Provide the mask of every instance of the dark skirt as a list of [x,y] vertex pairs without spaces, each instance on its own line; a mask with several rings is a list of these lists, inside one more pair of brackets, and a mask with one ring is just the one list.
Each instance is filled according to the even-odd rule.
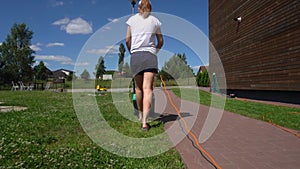
[[158,63],[157,56],[154,54],[150,52],[145,51],[141,51],[139,52],[135,52],[131,54],[130,63],[131,73],[133,77],[144,72],[152,72],[157,73],[158,69]]

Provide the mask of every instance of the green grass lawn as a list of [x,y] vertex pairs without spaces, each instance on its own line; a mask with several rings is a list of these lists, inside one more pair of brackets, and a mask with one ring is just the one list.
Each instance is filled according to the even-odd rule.
[[[152,169],[163,168],[184,168],[179,153],[172,149],[160,155],[147,158],[128,158],[115,155],[101,148],[90,139],[83,130],[78,120],[73,106],[72,93],[40,92],[42,91],[22,92],[0,91],[0,102],[4,102],[4,105],[15,105],[28,107],[26,111],[14,112],[0,113],[0,168],[148,168]],[[112,127],[127,135],[135,137],[149,137],[163,132],[163,125],[158,123],[156,127],[147,132],[140,131],[140,124],[122,118],[113,107],[110,94],[96,98],[100,108],[102,106],[101,112]]]
[[[230,98],[226,98],[226,102],[224,110],[235,113],[243,115],[248,117],[274,123],[281,126],[297,130],[300,130],[300,108],[295,108],[280,106],[266,104],[254,102],[239,100]],[[195,89],[182,89],[176,88],[171,90],[179,97],[183,91],[187,96],[195,96],[194,92],[199,92],[199,97],[188,97],[184,99],[198,103],[209,106],[211,105],[215,105],[214,107],[220,108],[220,104],[219,106],[218,103],[224,101],[224,97],[220,97],[216,96],[214,102],[211,102],[211,94],[207,92]]]
[[[45,92],[41,91],[23,92],[0,91],[0,102],[4,102],[4,105],[26,106],[29,109],[19,112],[14,112],[0,113],[0,168],[154,168],[184,168],[179,153],[172,149],[160,155],[142,159],[121,157],[107,151],[95,144],[86,134],[83,130],[77,118],[73,105],[72,94],[68,93]],[[300,129],[300,109],[280,106],[269,105],[233,99],[226,99],[225,110],[253,118],[267,121],[271,121],[282,126],[298,130]],[[140,123],[130,121],[126,119],[119,114],[112,101],[110,92],[106,96],[96,97],[97,103],[101,108],[101,112],[109,124],[118,131],[128,136],[137,138],[154,136],[163,132],[163,124],[155,122],[156,127],[147,132],[140,131]],[[191,89],[172,89],[174,93],[180,96],[180,93],[184,91],[186,97],[184,99],[207,105],[211,105],[211,96],[209,92],[199,91],[200,97],[194,97],[195,90]],[[213,104],[218,108],[218,102],[223,100],[221,97],[217,97]]]

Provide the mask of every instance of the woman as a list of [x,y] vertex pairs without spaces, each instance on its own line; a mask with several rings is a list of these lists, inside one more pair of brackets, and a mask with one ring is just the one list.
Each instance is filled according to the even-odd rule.
[[[139,119],[142,123],[142,130],[149,130],[150,126],[147,122],[149,113],[151,106],[153,88],[154,78],[158,70],[157,56],[156,55],[163,45],[163,38],[160,27],[161,27],[161,22],[155,17],[151,15],[152,8],[151,4],[149,0],[142,0],[139,2],[138,9],[139,13],[129,18],[127,22],[128,27],[126,37],[126,43],[127,47],[131,54],[130,64],[131,68],[131,72],[134,78],[136,89],[136,97],[139,113]],[[157,40],[157,45],[155,42],[155,37]]]

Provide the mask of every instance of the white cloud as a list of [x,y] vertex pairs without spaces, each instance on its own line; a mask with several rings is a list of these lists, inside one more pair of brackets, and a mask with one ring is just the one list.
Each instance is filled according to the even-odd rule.
[[108,18],[108,21],[111,22],[115,23],[119,21],[119,19],[115,18],[114,19],[110,18]]
[[[36,61],[33,66],[35,66],[39,65],[40,61]],[[49,63],[44,61],[43,62],[46,67],[50,66],[49,65]]]
[[[91,64],[87,62],[76,62],[76,63],[72,61],[72,59],[68,57],[59,55],[36,55],[35,58],[39,60],[43,60],[46,66],[46,62],[48,66],[49,64],[44,60],[49,61],[54,61],[58,62],[63,65],[84,66],[88,66]],[[39,62],[38,60],[37,62]]]
[[45,46],[47,47],[60,46],[64,46],[64,43],[54,42],[55,43],[50,43]]
[[1,41],[0,43],[0,47],[2,45]]
[[104,48],[100,49],[92,49],[87,51],[87,53],[101,55],[116,54],[120,53],[119,52],[119,46],[115,45],[111,46],[107,46],[103,49]]
[[92,24],[90,23],[89,23],[81,18],[77,18],[72,20],[71,21],[66,27],[66,32],[70,34],[88,34],[93,32],[92,28]]
[[77,62],[73,65],[78,66],[89,66],[91,64],[87,62]]
[[65,25],[69,23],[70,21],[70,19],[68,18],[63,18],[65,19],[61,19],[57,21],[56,21],[53,23],[51,24],[56,25]]
[[30,48],[34,51],[41,51],[42,49],[38,46],[40,45],[31,45]]
[[107,26],[104,27],[100,30],[103,32],[104,32],[108,30],[111,30],[111,27]]
[[36,55],[35,58],[40,60],[44,60],[55,61],[62,63],[60,64],[70,65],[74,65],[74,63],[71,58],[65,56],[55,55]]
[[63,1],[59,1],[54,0],[50,1],[52,7],[63,6],[64,4],[64,2]]
[[72,20],[68,19],[70,18],[65,18],[54,22],[53,25],[57,25],[61,27],[60,28],[61,30],[65,30],[68,34],[89,34],[93,32],[92,25],[92,24],[83,19],[79,17]]
[[[109,26],[105,26],[100,30],[103,32],[110,30],[111,30],[111,27]],[[114,19],[110,18],[107,19],[109,22],[116,23],[120,20],[116,18]]]
[[36,55],[36,58],[42,60],[46,60],[57,61],[61,62],[62,61],[71,61],[71,59],[69,57],[57,55]]
[[[30,48],[35,51],[42,51],[41,46],[44,46],[42,43],[38,43],[34,45],[31,45]],[[64,46],[64,43],[54,42],[55,43],[50,43],[46,45],[46,47],[60,46]]]

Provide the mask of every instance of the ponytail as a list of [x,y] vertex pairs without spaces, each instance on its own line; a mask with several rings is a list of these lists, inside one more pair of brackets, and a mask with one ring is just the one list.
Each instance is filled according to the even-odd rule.
[[142,0],[139,2],[139,6],[138,7],[140,12],[145,18],[149,16],[151,11],[152,11],[152,6],[150,2],[150,0]]

